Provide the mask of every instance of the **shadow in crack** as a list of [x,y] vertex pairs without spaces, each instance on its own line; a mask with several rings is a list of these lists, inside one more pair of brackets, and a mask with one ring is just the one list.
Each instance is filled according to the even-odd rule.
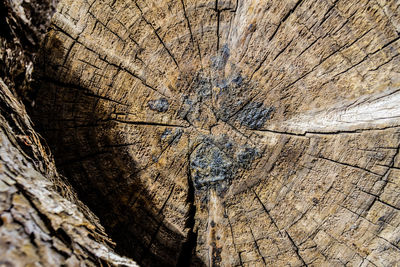
[[[123,133],[114,120],[107,120],[106,114],[122,103],[96,94],[86,86],[89,82],[83,81],[79,72],[69,70],[74,68],[62,58],[69,55],[65,50],[63,41],[54,37],[48,36],[45,41],[40,56],[36,73],[37,83],[35,89],[36,106],[32,111],[32,117],[39,131],[46,139],[54,155],[58,170],[68,178],[82,200],[99,218],[106,231],[116,243],[116,251],[133,259],[143,266],[204,266],[202,262],[193,255],[196,244],[196,234],[192,232],[194,223],[193,189],[190,182],[186,193],[186,203],[181,203],[187,210],[180,213],[180,220],[186,220],[185,231],[181,231],[165,220],[166,216],[163,212],[164,204],[159,210],[154,202],[158,191],[148,188],[156,183],[163,184],[164,175],[155,168],[144,169],[139,167],[137,162],[133,159],[130,149],[135,143],[127,143]],[[104,75],[103,70],[97,70]]]

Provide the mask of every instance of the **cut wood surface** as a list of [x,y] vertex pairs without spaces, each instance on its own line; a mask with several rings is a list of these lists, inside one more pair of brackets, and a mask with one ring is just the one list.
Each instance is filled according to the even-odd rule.
[[79,197],[97,216],[116,245],[116,251],[133,259],[143,266],[395,266],[400,260],[400,104],[400,3],[396,1],[298,0],[294,1],[196,0],[165,1],[119,0],[61,0],[41,48],[35,75],[38,82],[31,92],[34,97],[33,120],[51,148],[58,169],[76,189]]

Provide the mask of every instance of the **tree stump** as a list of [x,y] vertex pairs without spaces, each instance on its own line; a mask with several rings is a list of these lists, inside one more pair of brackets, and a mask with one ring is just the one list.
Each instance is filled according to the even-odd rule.
[[79,197],[98,217],[116,244],[116,250],[145,266],[266,266],[395,266],[400,259],[399,241],[400,207],[400,89],[400,32],[399,1],[294,0],[290,1],[197,1],[89,0],[83,1],[61,0],[40,51],[38,77],[33,118],[52,149],[57,166],[77,191]]

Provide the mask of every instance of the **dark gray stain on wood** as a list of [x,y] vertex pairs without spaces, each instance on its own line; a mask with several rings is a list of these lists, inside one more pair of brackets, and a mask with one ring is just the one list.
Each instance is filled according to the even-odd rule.
[[190,156],[190,171],[194,186],[196,190],[206,190],[209,188],[214,188],[219,193],[223,194],[228,188],[232,181],[237,175],[240,170],[249,168],[255,159],[261,155],[258,149],[247,145],[237,145],[227,136],[223,135],[218,137],[210,136],[204,136],[201,142],[193,151]]
[[190,156],[190,164],[192,177],[195,185],[195,188],[198,189],[204,186],[209,185],[220,183],[229,180],[232,176],[234,171],[232,159],[227,156],[226,154],[213,144],[209,143],[203,143],[195,149],[194,153]]
[[148,104],[149,108],[154,111],[162,112],[166,112],[168,110],[169,106],[168,100],[165,98],[159,98],[161,99],[153,100],[149,101]]
[[247,127],[251,129],[258,129],[262,128],[265,123],[271,116],[271,115],[275,109],[274,107],[266,107],[260,102],[250,102],[250,103],[246,105],[243,109],[238,115],[238,121],[239,119],[241,125]]

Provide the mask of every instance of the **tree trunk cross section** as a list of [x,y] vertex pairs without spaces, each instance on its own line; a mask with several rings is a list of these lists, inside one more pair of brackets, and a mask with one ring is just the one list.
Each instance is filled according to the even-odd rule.
[[399,238],[400,144],[400,26],[398,1],[241,1],[183,0],[179,1],[61,0],[40,49],[35,77],[39,82],[32,90],[36,97],[32,118],[54,154],[57,168],[69,180],[79,197],[97,216],[116,245],[116,251],[133,259],[143,266],[343,266],[395,266],[400,258]]

